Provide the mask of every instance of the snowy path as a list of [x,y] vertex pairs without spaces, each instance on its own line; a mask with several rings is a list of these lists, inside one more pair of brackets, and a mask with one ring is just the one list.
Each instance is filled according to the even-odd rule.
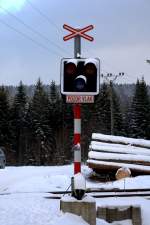
[[[88,225],[82,218],[69,214],[65,214],[60,213],[59,208],[59,200],[45,198],[49,196],[49,194],[44,192],[53,191],[57,191],[66,190],[70,183],[70,179],[73,174],[73,165],[68,166],[54,167],[6,167],[6,169],[0,171],[0,225],[63,225],[61,224],[70,225]],[[142,198],[109,198],[105,199],[96,199],[97,205],[104,205],[137,204],[142,206],[143,225],[149,225],[150,215],[149,217],[150,201]],[[150,176],[142,176],[135,178],[128,178],[126,181],[126,187],[129,188],[133,187],[136,188],[150,188]],[[107,188],[107,189],[116,187],[119,188],[123,188],[125,182],[121,181],[111,182],[104,184],[96,182],[94,183],[87,180],[87,187],[98,188]],[[85,165],[82,168],[84,174],[86,175],[91,172]],[[109,224],[101,220],[97,220],[97,225],[107,225]],[[130,223],[126,221],[120,225],[130,225]],[[113,225],[117,225],[114,222]]]
[[[58,172],[57,169],[59,167],[17,167],[8,167],[4,170],[0,170],[0,193],[2,193],[6,191],[11,193],[16,192],[45,192],[53,190],[66,190],[66,189],[70,184],[70,177],[72,176],[71,171],[69,175],[69,169],[68,171],[67,166],[64,169],[62,166],[62,174],[60,170]],[[65,175],[65,171],[66,173],[68,175]]]
[[57,213],[59,213],[59,202],[54,200],[51,202],[45,198],[42,194],[14,194],[12,195],[0,196],[0,224],[3,225],[24,225],[28,224],[29,225],[33,224],[44,225],[49,225],[52,220]]

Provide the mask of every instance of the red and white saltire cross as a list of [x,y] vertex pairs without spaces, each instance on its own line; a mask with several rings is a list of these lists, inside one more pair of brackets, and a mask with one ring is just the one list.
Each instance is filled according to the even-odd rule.
[[65,24],[64,23],[63,28],[71,32],[72,33],[68,35],[63,38],[64,41],[66,41],[77,36],[80,36],[86,39],[86,40],[93,41],[94,39],[94,38],[84,33],[87,32],[93,29],[95,27],[92,25],[90,25],[86,27],[81,29],[77,29],[73,28],[72,27]]

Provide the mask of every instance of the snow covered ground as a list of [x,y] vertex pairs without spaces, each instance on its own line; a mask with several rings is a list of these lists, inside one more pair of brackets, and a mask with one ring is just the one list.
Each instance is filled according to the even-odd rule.
[[[69,187],[72,175],[73,177],[73,165],[69,165],[67,166],[39,167],[6,167],[4,170],[0,170],[0,225],[61,225],[65,223],[65,225],[88,225],[82,218],[68,213],[66,214],[61,213],[59,209],[59,200],[45,198],[51,195],[46,192],[53,191],[58,191],[65,190]],[[117,197],[111,198],[96,199],[97,206],[103,205],[108,205],[112,206],[119,205],[126,205],[130,204],[141,205],[142,209],[143,225],[149,225],[150,217],[150,201],[143,198],[122,198]],[[87,179],[87,188],[103,188],[108,189],[116,187],[117,188],[124,188],[124,180],[114,182],[102,183],[96,182],[92,182],[88,180],[88,176],[92,171],[85,166],[82,166],[82,171]],[[150,188],[150,176],[141,176],[134,178],[126,178],[126,188]],[[97,220],[97,225],[107,225],[109,224],[102,220]],[[131,225],[130,221],[123,221],[120,225]],[[113,225],[117,225],[117,223],[113,223]]]

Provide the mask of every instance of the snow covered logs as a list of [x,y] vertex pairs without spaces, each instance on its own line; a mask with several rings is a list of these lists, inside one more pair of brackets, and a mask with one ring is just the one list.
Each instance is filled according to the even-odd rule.
[[92,140],[89,148],[88,161],[87,159],[88,166],[94,170],[99,173],[114,173],[114,177],[116,172],[119,168],[125,167],[130,169],[133,175],[144,174],[150,174],[150,141],[141,139],[136,139],[117,136],[106,135],[100,134],[93,134],[92,136]]

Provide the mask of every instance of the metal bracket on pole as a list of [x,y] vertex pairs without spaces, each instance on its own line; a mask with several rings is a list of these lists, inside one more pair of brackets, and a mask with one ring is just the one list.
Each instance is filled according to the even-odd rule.
[[71,196],[74,196],[74,177],[71,177]]

